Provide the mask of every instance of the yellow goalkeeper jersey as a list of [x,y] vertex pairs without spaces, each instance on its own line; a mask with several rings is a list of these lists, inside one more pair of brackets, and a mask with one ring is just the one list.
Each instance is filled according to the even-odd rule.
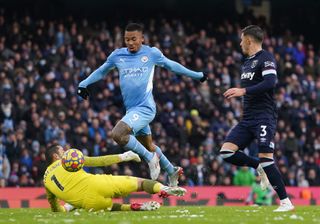
[[81,206],[86,194],[90,180],[94,175],[87,173],[82,169],[76,172],[69,172],[64,169],[61,164],[61,159],[51,164],[47,169],[44,175],[44,184],[47,190],[48,190],[58,198],[71,204]]

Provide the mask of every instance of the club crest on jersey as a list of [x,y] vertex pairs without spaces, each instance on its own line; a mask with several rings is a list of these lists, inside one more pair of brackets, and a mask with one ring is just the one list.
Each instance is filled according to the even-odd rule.
[[141,59],[142,62],[144,63],[148,61],[149,60],[147,56],[143,56]]
[[257,67],[255,66],[258,64],[258,60],[253,60],[252,65],[251,63],[251,68]]

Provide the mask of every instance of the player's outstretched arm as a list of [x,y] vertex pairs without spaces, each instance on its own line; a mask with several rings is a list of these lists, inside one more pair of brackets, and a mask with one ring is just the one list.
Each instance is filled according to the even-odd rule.
[[107,65],[106,63],[104,64],[92,73],[84,80],[80,82],[78,87],[77,94],[81,97],[86,100],[90,94],[87,88],[87,86],[98,81],[102,79],[107,70]]
[[189,69],[185,67],[177,62],[174,61],[167,58],[164,61],[164,67],[171,71],[181,75],[184,75],[196,80],[202,81],[202,82],[206,81],[207,77],[203,72],[196,72]]
[[179,63],[169,59],[163,55],[161,51],[158,49],[154,47],[152,48],[153,58],[156,64],[169,70],[173,72],[178,74],[187,76],[193,79],[198,80],[202,82],[206,81],[208,78],[208,77],[205,73],[201,72],[196,72],[189,69],[185,67]]
[[55,212],[66,212],[66,209],[62,206],[59,204],[58,199],[51,191],[46,188],[45,187],[46,191],[47,199],[50,205],[52,211]]
[[77,208],[68,203],[65,203],[63,206],[66,212],[70,212],[76,209]]
[[92,73],[84,80],[80,82],[78,87],[77,94],[84,99],[87,99],[88,95],[89,97],[89,92],[87,88],[87,86],[96,82],[100,80],[111,70],[115,67],[114,64],[113,60],[115,53],[113,53],[108,57],[107,61]]
[[84,157],[85,163],[84,161],[84,166],[90,167],[94,167],[109,166],[113,164],[120,163],[120,162],[133,161],[140,162],[141,160],[139,156],[135,153],[131,151],[127,151],[127,152],[121,154],[111,155],[102,156],[94,157]]

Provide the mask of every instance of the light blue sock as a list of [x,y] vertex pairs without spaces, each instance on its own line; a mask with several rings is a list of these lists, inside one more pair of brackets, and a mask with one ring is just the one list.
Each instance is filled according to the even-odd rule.
[[161,150],[157,145],[156,147],[156,152],[158,155],[160,159],[160,165],[163,170],[164,170],[170,175],[175,172],[174,167],[164,154],[163,154]]
[[130,135],[129,142],[123,147],[127,150],[131,150],[135,152],[140,156],[147,162],[148,162],[152,159],[154,154],[147,150],[134,136]]

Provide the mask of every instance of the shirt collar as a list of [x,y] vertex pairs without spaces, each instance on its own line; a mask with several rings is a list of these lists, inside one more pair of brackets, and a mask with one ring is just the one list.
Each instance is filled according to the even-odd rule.
[[253,55],[246,58],[246,60],[249,60],[253,58],[262,53],[263,50],[261,50],[259,51]]

